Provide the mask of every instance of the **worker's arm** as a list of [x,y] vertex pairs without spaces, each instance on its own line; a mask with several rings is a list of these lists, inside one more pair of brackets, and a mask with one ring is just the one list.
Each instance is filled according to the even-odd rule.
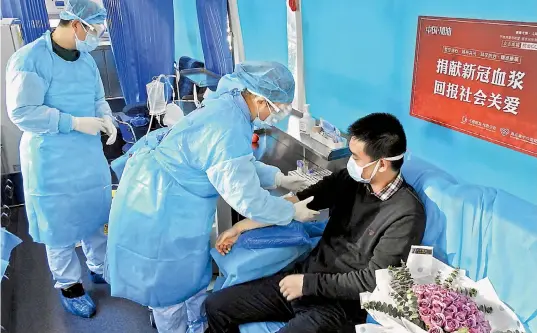
[[231,207],[242,215],[252,220],[268,224],[285,225],[291,222],[295,213],[294,205],[290,202],[280,197],[271,196],[269,192],[263,189],[260,182],[254,162],[255,160],[253,154],[246,155],[226,160],[215,164],[208,168],[206,172],[209,180],[217,190],[222,197]]
[[339,273],[335,274],[321,273],[305,274],[303,282],[303,296],[317,296],[335,299],[360,300],[360,293],[367,292],[372,292],[376,286],[375,275],[376,270],[388,268],[390,266],[398,266],[407,256],[412,245],[419,245],[421,241],[425,227],[425,218],[423,215],[407,216],[394,223],[388,228],[380,239],[366,268],[346,273]]
[[96,76],[96,90],[95,99],[96,117],[103,118],[104,116],[108,116],[112,117],[112,112],[110,107],[108,103],[105,99],[105,93],[104,88],[100,74],[98,70],[97,66],[95,66]]
[[[49,87],[49,82],[39,74],[31,60],[17,58],[17,52],[10,61],[7,67],[6,74],[6,102],[8,115],[12,122],[23,131],[32,132],[41,134],[48,133],[69,133],[72,129],[73,117],[56,109],[44,104],[45,95]],[[48,59],[42,59],[44,63]]]
[[279,168],[272,166],[256,160],[254,163],[255,169],[256,167],[256,172],[260,180],[261,187],[268,189],[276,187],[276,174],[281,172]]

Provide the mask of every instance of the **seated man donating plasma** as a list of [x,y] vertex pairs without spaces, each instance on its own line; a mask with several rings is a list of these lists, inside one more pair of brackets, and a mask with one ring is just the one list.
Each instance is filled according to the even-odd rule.
[[[425,214],[423,206],[412,187],[405,182],[400,172],[406,147],[406,138],[402,125],[393,115],[376,113],[357,120],[348,130],[352,137],[349,145],[352,155],[348,162],[347,168],[326,178],[290,199],[296,202],[313,196],[314,200],[309,204],[309,208],[317,210],[330,208],[331,217],[319,243],[304,261],[296,265],[292,271],[230,287],[214,293],[208,297],[205,304],[209,325],[209,333],[239,333],[239,325],[251,322],[289,322],[278,332],[336,332],[346,325],[364,323],[366,315],[359,302],[360,293],[375,290],[375,271],[400,264],[408,255],[411,245],[420,245],[425,229]],[[228,252],[240,233],[246,230],[265,226],[266,225],[245,219],[220,236],[217,243],[217,250],[223,254]]]

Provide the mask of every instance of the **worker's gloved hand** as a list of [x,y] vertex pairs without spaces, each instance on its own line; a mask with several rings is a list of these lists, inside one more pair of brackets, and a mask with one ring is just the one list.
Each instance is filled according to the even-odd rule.
[[295,193],[304,190],[310,186],[307,183],[306,179],[296,175],[285,176],[283,173],[280,172],[276,174],[275,185],[278,187],[282,187]]
[[106,114],[103,118],[104,124],[104,128],[103,132],[105,132],[109,137],[109,138],[106,143],[108,145],[112,145],[116,141],[117,135],[117,129],[114,124],[111,117],[107,115]]
[[301,222],[306,222],[314,220],[320,213],[320,212],[313,210],[309,209],[306,205],[313,201],[314,197],[313,196],[298,202],[294,204],[295,211],[294,220]]
[[98,135],[102,131],[104,131],[104,120],[100,118],[92,117],[73,117],[73,129],[79,132],[90,135]]

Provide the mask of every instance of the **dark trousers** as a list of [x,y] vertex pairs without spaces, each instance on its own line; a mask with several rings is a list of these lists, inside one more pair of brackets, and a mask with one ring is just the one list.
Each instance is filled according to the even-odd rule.
[[287,274],[277,274],[277,275],[224,289],[209,295],[205,302],[205,306],[208,320],[209,328],[206,332],[213,333],[239,333],[239,325],[252,322],[288,322],[286,326],[280,329],[279,333],[291,333],[340,332],[350,325],[365,322],[365,314],[357,316],[349,313],[361,312],[358,300],[352,304],[356,311],[346,311],[347,306],[337,301],[318,297],[303,297],[289,303],[280,292],[279,283]]

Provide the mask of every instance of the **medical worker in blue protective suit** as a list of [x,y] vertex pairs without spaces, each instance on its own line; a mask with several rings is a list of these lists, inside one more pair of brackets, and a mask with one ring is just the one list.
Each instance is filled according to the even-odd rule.
[[95,305],[89,296],[85,293],[81,283],[81,268],[75,250],[76,243],[81,241],[93,283],[103,283],[104,260],[106,248],[106,238],[103,232],[103,225],[107,222],[111,203],[111,175],[102,147],[100,133],[105,132],[109,137],[107,144],[113,144],[117,133],[111,117],[111,110],[105,99],[104,90],[96,64],[89,52],[97,47],[100,34],[104,31],[105,9],[96,3],[86,0],[70,0],[60,15],[61,21],[57,28],[17,51],[8,62],[6,77],[6,101],[10,119],[24,132],[20,145],[20,154],[27,214],[30,233],[35,242],[45,243],[49,266],[56,283],[55,287],[61,290],[61,301],[66,310],[80,317],[91,317],[95,312]]
[[294,218],[301,221],[311,220],[318,213],[305,207],[311,198],[294,205],[282,198],[273,196],[263,189],[278,186],[297,191],[307,186],[303,179],[283,175],[278,168],[255,161],[251,146],[253,124],[274,124],[288,115],[294,94],[294,80],[289,70],[281,64],[269,62],[252,62],[238,65],[234,73],[221,79],[216,96],[204,101],[204,105],[179,121],[156,147],[147,146],[135,152],[127,163],[122,175],[120,184],[112,205],[109,227],[107,278],[111,285],[112,295],[127,298],[152,308],[159,332],[202,332],[204,324],[202,305],[205,291],[212,277],[210,254],[210,233],[214,222],[217,201],[220,196],[239,213],[253,220],[268,224],[286,225]]

